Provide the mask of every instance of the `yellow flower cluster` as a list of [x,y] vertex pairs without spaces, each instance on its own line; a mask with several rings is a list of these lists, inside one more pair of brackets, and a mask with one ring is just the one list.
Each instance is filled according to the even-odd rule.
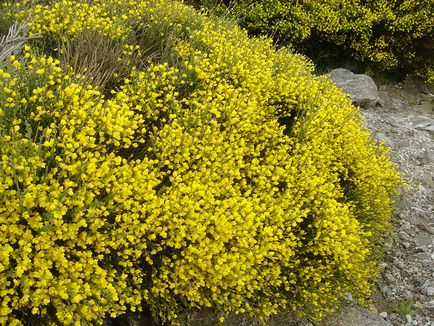
[[325,1],[311,0],[300,1],[282,0],[246,0],[232,1],[229,8],[220,1],[214,0],[195,1],[208,9],[221,15],[233,17],[253,35],[272,35],[278,43],[290,44],[299,50],[318,58],[320,51],[329,49],[331,44],[335,45],[339,51],[349,53],[358,59],[372,64],[374,68],[387,70],[396,69],[412,75],[418,75],[434,83],[434,60],[431,54],[434,48],[433,34],[434,28],[433,1],[429,0],[414,1],[376,0],[369,1],[355,0],[329,0]]
[[[16,12],[15,17],[19,19],[25,19],[30,16],[32,19],[28,24],[31,29],[31,34],[44,33],[51,33],[64,36],[69,38],[73,38],[79,33],[85,30],[90,30],[97,31],[103,35],[113,38],[123,38],[127,32],[122,17],[115,16],[111,16],[106,4],[102,1],[97,1],[99,5],[94,5],[90,2],[86,1],[77,1],[67,0],[57,1],[53,4],[41,4],[37,1],[30,0],[23,3],[18,3],[18,6],[13,7]],[[29,7],[25,10],[21,10],[25,6]]]
[[88,86],[76,84],[62,72],[57,61],[44,57],[38,59],[27,53],[28,61],[22,63],[21,67],[9,73],[3,71],[0,83],[3,106],[0,143],[2,151],[0,180],[2,206],[0,210],[2,234],[0,243],[2,258],[0,285],[2,306],[0,323],[12,324],[14,312],[28,309],[33,314],[46,315],[49,304],[56,307],[55,318],[65,324],[76,322],[84,324],[101,319],[105,313],[118,314],[128,308],[138,307],[145,292],[140,288],[144,275],[139,269],[132,268],[147,247],[141,236],[149,231],[146,223],[141,223],[147,211],[156,204],[154,187],[159,184],[153,161],[146,158],[139,160],[127,160],[118,153],[123,147],[134,148],[143,141],[134,139],[135,133],[143,123],[142,114],[135,113],[121,92],[113,99],[105,101],[100,93]]
[[[107,96],[61,68],[59,61],[26,48],[23,60],[12,59],[0,74],[0,258],[0,324],[19,324],[35,314],[45,323],[78,324],[100,324],[108,316],[113,317],[148,306],[165,320],[174,321],[185,309],[199,307],[218,308],[223,315],[234,313],[269,316],[286,307],[319,319],[349,292],[362,301],[370,292],[370,282],[378,270],[373,259],[379,242],[389,226],[392,196],[400,180],[384,149],[371,141],[357,110],[329,80],[312,76],[313,68],[301,57],[284,50],[276,51],[268,40],[249,39],[244,32],[229,23],[200,14],[180,3],[164,0],[61,1],[40,7],[34,6],[19,12],[18,17],[33,17],[43,37],[56,30],[60,37],[70,37],[65,27],[80,20],[87,24],[95,17],[127,22],[125,29],[137,34],[139,50],[150,41],[160,45],[153,61],[142,67],[131,67],[128,77]],[[51,24],[58,8],[63,8],[58,26]],[[115,22],[99,33],[116,33]],[[90,25],[74,25],[80,30]],[[18,7],[10,3],[11,12]]]

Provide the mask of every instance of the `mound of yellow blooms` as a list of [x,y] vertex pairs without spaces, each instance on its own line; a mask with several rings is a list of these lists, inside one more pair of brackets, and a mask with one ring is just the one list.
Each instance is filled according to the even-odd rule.
[[[285,307],[319,319],[349,293],[361,300],[367,297],[377,272],[376,257],[391,216],[391,201],[400,179],[383,146],[372,141],[356,108],[328,79],[312,75],[313,67],[301,57],[282,50],[276,51],[267,40],[248,38],[244,32],[229,23],[197,13],[190,7],[168,0],[121,0],[57,1],[15,1],[2,7],[11,18],[29,22],[30,33],[41,35],[23,50],[22,57],[13,56],[0,69],[0,324],[17,325],[36,318],[43,324],[101,324],[106,318],[149,307],[165,320],[174,321],[186,308],[218,307],[222,317],[230,313],[270,316]],[[53,43],[68,40],[72,42],[85,30],[130,49],[121,60],[132,59],[126,78],[113,74],[111,87],[107,93],[63,65]],[[134,65],[133,49],[150,59]]]

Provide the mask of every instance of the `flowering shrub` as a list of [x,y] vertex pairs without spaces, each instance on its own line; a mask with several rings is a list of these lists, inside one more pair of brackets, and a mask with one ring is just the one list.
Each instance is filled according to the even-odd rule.
[[[0,72],[0,232],[0,324],[17,325],[37,316],[42,323],[99,324],[112,317],[147,306],[164,320],[175,321],[180,312],[190,308],[210,307],[219,310],[222,316],[233,312],[268,316],[286,307],[319,319],[349,293],[362,302],[370,293],[371,283],[377,272],[376,259],[383,235],[388,231],[394,188],[401,182],[384,148],[372,141],[356,108],[328,79],[312,75],[313,68],[303,57],[273,48],[268,40],[249,39],[243,31],[224,21],[204,16],[181,4],[167,0],[127,1],[109,0],[88,2],[60,0],[38,5],[32,0],[6,5],[9,15],[29,20],[31,31],[42,36],[25,49],[21,60],[12,56]],[[118,77],[109,92],[102,94],[98,86],[57,59],[64,57],[48,46],[87,29],[146,54],[149,45],[158,45],[146,62],[131,61],[126,78]]]
[[430,82],[434,82],[434,60],[431,54],[434,48],[434,5],[432,0],[411,1],[377,0],[372,1],[352,0],[329,0],[325,1],[309,0],[303,1],[281,0],[238,0],[230,1],[210,0],[194,1],[220,14],[234,18],[251,33],[271,36],[279,42],[293,45],[296,49],[315,55],[319,54],[321,43],[327,49],[333,46],[346,53],[351,53],[356,59],[369,63],[372,67],[382,70],[396,70],[409,74],[423,77]]

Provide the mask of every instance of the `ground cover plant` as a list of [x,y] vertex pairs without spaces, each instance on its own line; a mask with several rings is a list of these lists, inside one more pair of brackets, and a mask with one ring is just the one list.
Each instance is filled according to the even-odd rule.
[[102,324],[129,311],[151,310],[157,318],[170,322],[189,309],[208,307],[218,311],[222,318],[231,313],[268,316],[286,308],[319,319],[350,293],[361,302],[368,298],[377,273],[383,235],[390,231],[391,205],[399,177],[384,148],[371,139],[355,106],[325,77],[315,77],[311,63],[285,49],[276,50],[268,39],[251,39],[232,23],[198,13],[188,6],[170,0],[22,1],[2,4],[2,20],[26,25],[27,43],[17,47],[7,59],[0,62],[0,324],[17,325],[33,320],[43,324]]
[[335,65],[331,57],[340,62],[346,58],[352,57],[368,66],[374,73],[380,71],[392,71],[403,79],[406,75],[419,76],[434,84],[434,58],[432,54],[434,49],[434,0],[413,1],[409,0],[400,1],[394,0],[329,0],[325,1],[309,0],[305,1],[283,0],[202,0],[193,2],[212,11],[236,20],[253,35],[267,35],[273,37],[278,44],[291,45],[298,51],[305,53],[314,60],[323,64]]

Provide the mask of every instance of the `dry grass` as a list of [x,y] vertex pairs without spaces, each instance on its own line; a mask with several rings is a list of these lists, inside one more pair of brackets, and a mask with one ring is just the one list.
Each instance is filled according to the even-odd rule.
[[4,63],[12,55],[18,55],[22,50],[27,41],[38,37],[38,35],[25,36],[28,32],[28,25],[25,23],[18,24],[16,23],[9,27],[7,35],[0,36],[0,63]]
[[64,68],[70,67],[77,74],[81,75],[85,81],[99,88],[100,91],[103,92],[111,87],[114,80],[118,77],[125,77],[130,70],[129,63],[122,60],[124,48],[123,44],[119,43],[92,31],[83,31],[73,40],[66,40],[61,43],[59,47],[60,53],[60,60]]

